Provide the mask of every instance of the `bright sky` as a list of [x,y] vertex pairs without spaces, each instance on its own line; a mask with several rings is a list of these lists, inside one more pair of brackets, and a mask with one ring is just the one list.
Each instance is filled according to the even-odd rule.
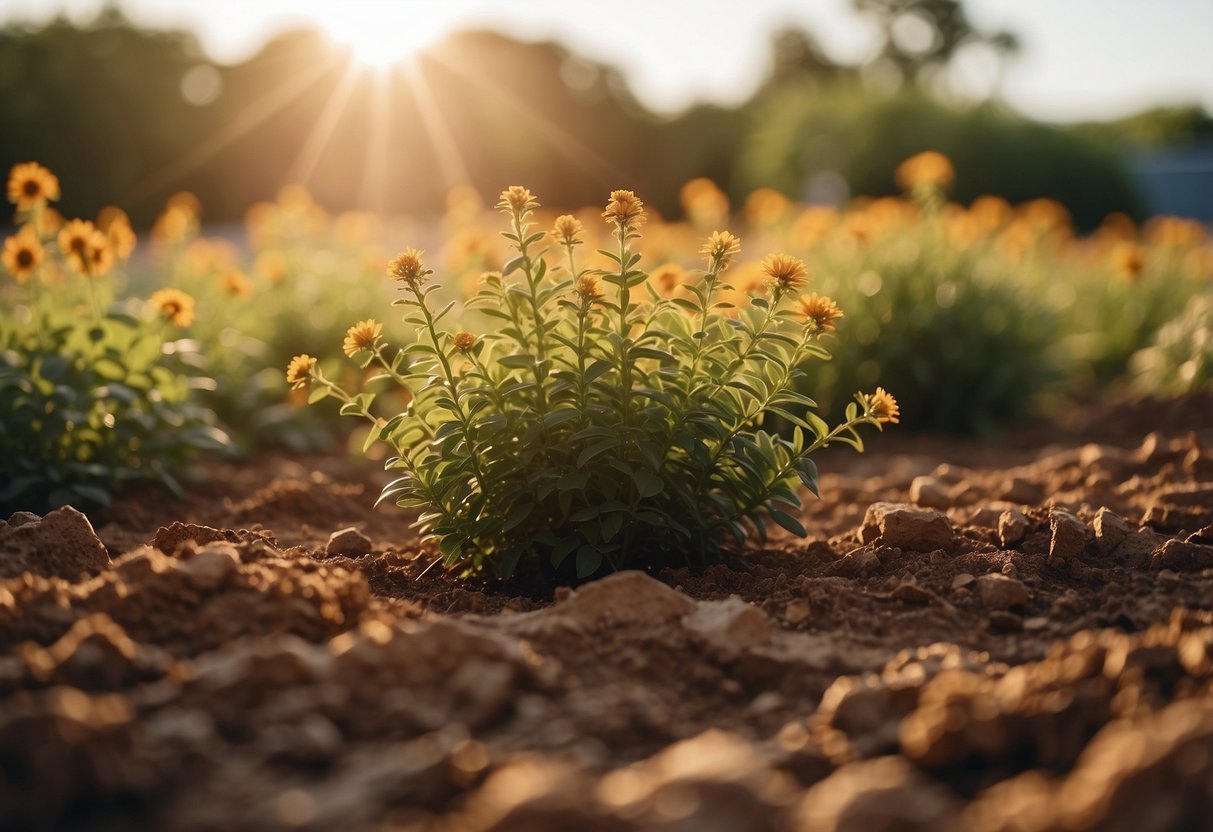
[[[776,27],[798,23],[814,31],[831,56],[845,61],[865,57],[875,48],[873,31],[850,12],[850,0],[614,0],[610,3],[583,0],[409,0],[375,2],[351,0],[120,0],[119,5],[140,25],[193,27],[216,60],[238,61],[254,53],[269,35],[293,24],[315,22],[371,60],[386,61],[460,26],[489,25],[525,39],[559,38],[586,56],[622,66],[640,100],[655,109],[672,112],[700,99],[730,104],[744,100],[761,80],[769,64],[769,35]],[[1040,119],[1063,121],[1117,117],[1156,104],[1200,103],[1213,112],[1213,0],[967,0],[968,15],[981,28],[1007,28],[1020,37],[1024,50],[1002,79],[1004,96],[1013,107]],[[44,20],[62,11],[81,21],[96,13],[104,0],[0,0],[0,20]],[[952,80],[955,88],[977,92],[993,82],[990,64],[976,58],[957,65]]]

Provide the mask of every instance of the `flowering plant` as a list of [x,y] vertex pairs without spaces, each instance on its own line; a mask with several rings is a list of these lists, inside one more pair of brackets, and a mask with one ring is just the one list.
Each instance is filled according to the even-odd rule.
[[[288,382],[312,388],[311,401],[337,397],[343,413],[369,418],[376,426],[368,441],[383,440],[397,452],[386,464],[401,474],[384,488],[380,499],[421,510],[417,523],[425,539],[436,541],[446,566],[468,574],[486,570],[509,576],[525,560],[584,578],[605,569],[712,561],[754,533],[764,539],[771,523],[803,537],[805,530],[792,512],[799,507],[798,483],[817,493],[818,473],[810,454],[836,440],[863,450],[857,427],[898,421],[898,404],[885,390],[856,395],[841,424],[831,428],[813,412],[813,401],[796,390],[805,363],[830,357],[821,340],[844,313],[828,298],[799,292],[807,276],[803,262],[786,255],[771,255],[763,263],[767,286],[741,310],[721,298],[730,287],[722,279],[741,242],[728,231],[713,232],[702,248],[706,269],[669,299],[657,293],[634,248],[647,215],[642,201],[629,191],[613,191],[602,215],[613,230],[614,248],[600,251],[610,268],[587,268],[581,261],[582,223],[562,215],[547,235],[532,220],[538,202],[527,189],[516,186],[503,191],[498,207],[510,220],[505,237],[517,254],[499,272],[488,273],[466,306],[500,322],[499,330],[481,335],[442,327],[457,303],[434,308],[432,272],[413,248],[396,257],[388,271],[404,292],[398,303],[418,338],[403,347],[388,346],[376,320],[359,321],[346,335],[346,353],[406,388],[413,397],[405,411],[385,421],[372,414],[373,394],[348,392],[321,374],[313,357],[298,355],[288,366]],[[763,429],[772,415],[791,424],[788,437]]]
[[19,230],[4,242],[2,260],[10,279],[0,286],[0,478],[0,513],[20,509],[35,510],[71,503],[107,503],[112,492],[130,480],[152,479],[176,489],[185,458],[194,450],[223,448],[226,438],[213,427],[211,414],[191,402],[191,390],[210,383],[195,372],[192,341],[165,338],[176,328],[189,326],[194,316],[193,298],[175,289],[160,289],[145,303],[136,299],[111,304],[110,272],[131,254],[136,241],[125,214],[116,208],[103,211],[97,222],[77,219],[64,222],[48,203],[59,198],[58,178],[35,162],[14,166],[8,182],[8,196],[16,206]]

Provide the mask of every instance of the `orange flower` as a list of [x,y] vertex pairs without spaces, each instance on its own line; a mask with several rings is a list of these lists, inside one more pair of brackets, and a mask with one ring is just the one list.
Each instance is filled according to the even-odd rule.
[[286,378],[289,384],[296,388],[305,385],[311,376],[317,362],[316,358],[306,354],[301,354],[293,357],[289,363],[286,373]]
[[58,243],[60,251],[63,255],[72,269],[82,273],[87,271],[89,258],[90,239],[96,230],[92,222],[87,220],[74,219],[67,222],[58,234]]
[[14,165],[10,172],[7,187],[9,201],[16,204],[18,211],[24,211],[60,198],[60,186],[57,177],[48,169],[35,162],[29,162]]
[[426,282],[426,277],[433,271],[425,268],[422,259],[422,252],[414,248],[409,248],[396,257],[389,266],[388,275],[393,277],[407,285],[415,291]]
[[867,401],[869,414],[876,418],[879,424],[891,423],[898,424],[900,413],[898,404],[895,398],[882,387],[877,387],[875,392],[869,396]]
[[2,258],[4,266],[18,283],[25,283],[44,260],[44,250],[36,234],[30,226],[25,226],[17,233],[7,238],[4,244]]
[[99,230],[95,230],[89,237],[87,253],[87,272],[90,276],[99,277],[108,273],[113,266],[115,258],[107,236]]
[[343,351],[347,356],[352,357],[359,351],[373,351],[382,332],[382,325],[373,319],[368,319],[357,323],[348,329],[343,344]]
[[248,278],[242,272],[237,269],[226,269],[220,276],[220,283],[226,292],[236,297],[249,297],[252,293],[252,285]]
[[907,159],[898,166],[895,172],[895,179],[898,185],[907,191],[922,187],[927,187],[941,189],[951,184],[955,178],[955,171],[948,157],[936,151],[925,151]]
[[528,213],[539,205],[538,201],[526,187],[514,185],[509,187],[501,192],[497,208],[507,213],[520,217]]
[[645,222],[646,214],[643,201],[630,190],[616,190],[611,193],[610,198],[602,214],[603,218],[616,224],[622,231],[635,231]]
[[797,311],[806,319],[806,323],[814,326],[816,332],[836,330],[834,323],[836,319],[844,317],[844,313],[831,298],[814,293],[800,296],[797,302]]
[[470,351],[477,341],[477,336],[471,333],[464,331],[460,331],[454,336],[453,340],[455,348],[462,352],[466,352]]
[[667,263],[654,270],[650,275],[650,279],[654,288],[660,296],[667,298],[672,297],[681,286],[684,280],[685,273],[681,266],[675,263]]
[[556,219],[552,235],[561,246],[572,247],[582,243],[581,234],[583,230],[582,223],[572,215],[561,215]]
[[594,277],[583,277],[579,279],[576,291],[578,296],[586,306],[601,302],[602,298],[598,282]]
[[761,268],[769,279],[768,284],[776,295],[781,295],[785,292],[800,288],[807,276],[807,269],[804,263],[797,258],[784,254],[773,254],[766,257],[762,262]]
[[121,209],[114,206],[107,206],[101,210],[98,216],[97,226],[106,236],[115,257],[122,261],[129,259],[136,245],[136,237],[131,227],[128,215]]
[[191,296],[177,289],[167,288],[153,293],[149,301],[159,314],[166,318],[175,326],[184,328],[189,326],[193,321],[195,316],[195,302]]
[[713,231],[699,252],[708,259],[710,271],[717,272],[726,269],[734,256],[740,252],[740,239],[728,231]]

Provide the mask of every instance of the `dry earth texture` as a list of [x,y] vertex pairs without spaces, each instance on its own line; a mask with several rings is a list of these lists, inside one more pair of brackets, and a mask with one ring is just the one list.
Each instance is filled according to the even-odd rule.
[[805,507],[810,540],[783,538],[750,553],[747,568],[622,573],[582,587],[460,583],[431,568],[433,555],[410,542],[409,515],[394,509],[371,510],[378,484],[370,467],[336,459],[213,467],[210,481],[186,503],[138,494],[89,519],[71,508],[0,521],[0,827],[123,830],[395,829],[478,832],[485,830],[1015,830],[1200,830],[1213,825],[1213,397],[1121,403],[1008,438],[996,446],[885,436],[863,457],[832,453],[821,460],[823,499]]

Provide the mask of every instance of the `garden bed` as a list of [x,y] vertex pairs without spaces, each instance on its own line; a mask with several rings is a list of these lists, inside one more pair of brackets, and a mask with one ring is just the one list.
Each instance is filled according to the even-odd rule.
[[204,482],[181,501],[150,491],[127,496],[86,520],[72,511],[13,517],[0,533],[0,826],[114,829],[851,829],[1196,829],[1213,814],[1213,401],[1208,394],[1103,405],[989,444],[884,434],[861,456],[836,448],[819,457],[822,496],[801,513],[810,538],[783,537],[705,572],[622,573],[574,590],[520,577],[509,583],[463,582],[445,574],[409,528],[413,516],[392,506],[371,509],[384,477],[371,464],[335,457],[210,464]]

